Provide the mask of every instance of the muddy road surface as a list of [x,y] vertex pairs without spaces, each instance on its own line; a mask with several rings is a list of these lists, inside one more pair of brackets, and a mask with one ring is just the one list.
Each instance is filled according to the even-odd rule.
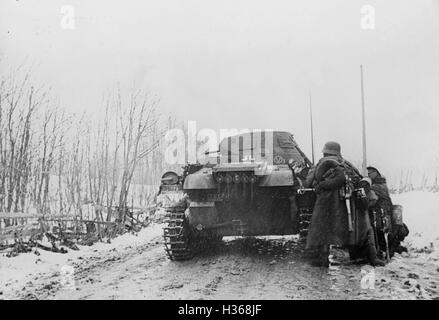
[[71,272],[67,274],[58,272],[37,274],[14,293],[15,298],[28,299],[282,299],[438,299],[438,276],[437,259],[424,252],[410,252],[402,255],[397,254],[386,267],[373,268],[369,266],[350,263],[346,253],[338,249],[332,249],[331,267],[327,268],[314,267],[308,264],[303,253],[303,244],[293,237],[228,238],[213,248],[204,251],[191,260],[180,262],[169,261],[163,247],[160,228],[156,227],[153,231],[157,233],[147,242],[81,256],[71,262]]

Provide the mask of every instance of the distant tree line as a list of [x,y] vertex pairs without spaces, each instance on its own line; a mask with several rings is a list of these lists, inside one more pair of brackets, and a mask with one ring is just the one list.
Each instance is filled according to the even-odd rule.
[[[169,126],[175,125],[172,120],[162,121],[158,108],[158,99],[151,95],[140,90],[124,95],[118,90],[106,97],[101,118],[93,120],[86,112],[80,116],[66,112],[64,108],[56,102],[50,89],[36,84],[32,79],[31,71],[20,67],[0,76],[0,212],[26,212],[35,211],[42,214],[59,213],[82,215],[83,206],[88,203],[95,207],[96,219],[103,220],[111,218],[102,212],[110,212],[112,208],[117,207],[122,219],[124,210],[133,202],[132,195],[133,182],[136,195],[142,194],[142,200],[138,204],[145,205],[152,200],[151,189],[139,189],[139,185],[157,185],[165,166],[160,145],[162,136]],[[6,226],[19,223],[12,219],[5,222]]]

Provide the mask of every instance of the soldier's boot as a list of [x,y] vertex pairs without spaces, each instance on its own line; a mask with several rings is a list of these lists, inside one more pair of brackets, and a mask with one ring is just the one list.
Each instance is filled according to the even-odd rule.
[[367,255],[365,251],[365,248],[363,247],[350,246],[348,249],[350,259],[352,263],[357,264],[362,264],[367,263],[368,260]]
[[394,252],[396,252],[400,254],[404,252],[408,252],[408,249],[405,247],[401,245],[399,245],[395,248]]
[[367,247],[367,254],[369,262],[372,266],[385,266],[385,262],[377,257],[377,252],[376,247],[372,244],[368,244]]
[[322,246],[319,250],[318,254],[311,260],[311,265],[318,267],[325,267],[325,268],[329,267],[329,246]]

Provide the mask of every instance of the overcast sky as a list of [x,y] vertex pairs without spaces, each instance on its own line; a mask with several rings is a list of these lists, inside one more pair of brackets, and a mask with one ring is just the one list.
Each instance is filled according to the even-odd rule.
[[[439,0],[401,0],[361,1],[357,0],[267,1],[243,0],[133,0],[129,1],[89,0],[64,1],[56,0],[2,0],[0,4],[0,72],[27,59],[35,66],[35,78],[51,86],[62,104],[73,111],[90,110],[100,105],[103,94],[119,83],[127,87],[134,86],[152,91],[160,97],[162,111],[183,120],[196,120],[199,129],[206,128],[268,128],[292,132],[303,149],[310,155],[308,109],[309,91],[312,95],[317,152],[319,156],[325,140],[340,141],[345,158],[361,161],[361,119],[360,64],[364,65],[367,122],[368,160],[382,167],[390,175],[404,168],[436,168],[439,158]],[[375,9],[375,28],[366,30],[361,27],[363,5],[372,5]],[[63,5],[71,5],[74,9],[75,27],[72,31],[61,27]]]

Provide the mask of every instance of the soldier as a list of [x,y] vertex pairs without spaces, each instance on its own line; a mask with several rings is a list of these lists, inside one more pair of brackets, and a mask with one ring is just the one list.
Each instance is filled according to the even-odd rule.
[[386,246],[384,234],[388,232],[388,244],[390,257],[392,257],[395,252],[401,253],[408,250],[400,244],[408,234],[409,230],[405,224],[396,224],[392,223],[393,204],[390,196],[385,177],[381,175],[381,174],[377,168],[373,166],[368,166],[367,168],[369,177],[372,181],[371,189],[376,195],[378,199],[375,205],[370,210],[375,214],[376,220],[376,230],[380,248],[384,250]]
[[344,185],[345,179],[343,166],[339,162],[337,156],[340,155],[340,145],[334,142],[325,144],[323,151],[323,158],[319,160],[314,170],[311,171],[307,178],[305,183],[306,187],[310,187],[314,188],[317,195],[307,237],[306,248],[314,254],[311,263],[316,266],[329,266],[329,247],[331,244],[340,245],[344,245],[348,239],[347,220],[347,214],[344,205],[339,196],[339,189]]
[[341,155],[341,146],[336,142],[327,142],[323,149],[323,158],[319,160],[315,168],[311,171],[305,182],[305,186],[314,188],[317,195],[308,233],[306,247],[313,255],[311,263],[316,266],[329,266],[329,245],[345,245],[349,239],[347,210],[343,200],[340,198],[339,191],[345,184],[345,173],[344,168],[340,161]]
[[362,179],[357,185],[356,191],[355,214],[354,219],[355,228],[353,231],[355,239],[353,245],[349,245],[348,247],[351,260],[362,260],[367,259],[372,266],[384,266],[385,262],[378,258],[378,252],[376,244],[376,240],[374,230],[370,221],[369,210],[370,206],[375,206],[377,199],[377,197],[371,189],[372,180],[368,177]]
[[327,142],[323,149],[323,157],[317,164],[314,170],[310,172],[305,183],[306,187],[313,187],[317,195],[308,233],[306,247],[313,254],[311,264],[318,266],[329,266],[329,246],[333,245],[351,248],[366,246],[367,257],[372,265],[383,265],[384,263],[377,258],[374,243],[370,236],[371,225],[367,217],[366,209],[356,208],[355,202],[346,197],[341,197],[341,193],[345,196],[349,193],[347,189],[353,190],[353,186],[359,182],[362,177],[358,170],[341,156],[341,146],[336,142]]

